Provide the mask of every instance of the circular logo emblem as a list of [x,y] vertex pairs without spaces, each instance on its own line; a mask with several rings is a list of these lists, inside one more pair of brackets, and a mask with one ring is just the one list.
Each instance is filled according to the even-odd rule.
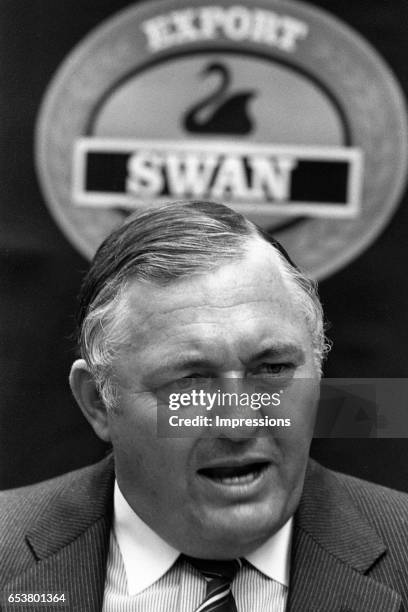
[[38,171],[49,209],[72,243],[89,258],[101,242],[132,210],[175,200],[210,199],[227,203],[275,235],[304,270],[314,278],[326,277],[355,257],[377,237],[398,204],[404,184],[407,162],[407,130],[403,97],[394,76],[373,48],[353,30],[327,13],[303,3],[288,0],[202,1],[161,0],[129,7],[97,28],[75,48],[57,73],[46,94],[38,120],[36,155]]

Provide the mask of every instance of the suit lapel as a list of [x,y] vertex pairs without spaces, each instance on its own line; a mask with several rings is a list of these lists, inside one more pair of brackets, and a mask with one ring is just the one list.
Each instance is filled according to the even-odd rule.
[[20,575],[7,585],[6,593],[51,593],[65,596],[65,604],[60,607],[56,605],[52,610],[74,610],[80,612],[101,612],[104,589],[105,572],[110,526],[107,520],[101,519],[87,530],[73,542],[49,557],[38,562],[29,570]]
[[397,612],[402,604],[400,594],[364,574],[386,553],[386,547],[375,531],[360,514],[349,495],[334,475],[311,461],[306,478],[302,499],[295,518],[295,528],[292,549],[291,573],[289,593],[288,612],[362,612],[373,610],[380,612]]
[[44,593],[65,594],[65,605],[61,605],[61,610],[75,610],[81,612],[101,612],[112,512],[113,482],[113,461],[109,458],[86,470],[79,480],[74,477],[71,481],[65,482],[56,492],[52,501],[47,500],[47,506],[25,537],[36,561],[28,570],[14,578],[7,586],[7,592],[28,593]]

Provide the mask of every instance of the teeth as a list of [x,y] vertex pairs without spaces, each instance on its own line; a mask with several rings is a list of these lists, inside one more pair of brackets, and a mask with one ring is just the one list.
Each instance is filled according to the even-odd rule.
[[255,463],[240,466],[236,466],[209,468],[204,468],[198,472],[201,474],[216,481],[226,483],[240,483],[253,480],[257,475],[267,467],[267,463],[263,462]]
[[217,481],[223,484],[240,484],[252,482],[259,474],[259,472],[254,472],[240,476],[236,476],[220,478],[216,478]]

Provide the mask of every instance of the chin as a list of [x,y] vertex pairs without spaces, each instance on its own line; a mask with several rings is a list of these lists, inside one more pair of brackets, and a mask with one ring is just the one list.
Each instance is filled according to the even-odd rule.
[[236,512],[229,513],[226,509],[221,520],[212,522],[212,541],[206,541],[205,546],[206,552],[205,556],[209,558],[220,558],[230,559],[244,556],[254,551],[277,532],[289,518],[284,512],[280,512],[276,506],[272,509],[269,504],[267,512],[265,508],[261,511],[241,512],[239,517],[235,516]]

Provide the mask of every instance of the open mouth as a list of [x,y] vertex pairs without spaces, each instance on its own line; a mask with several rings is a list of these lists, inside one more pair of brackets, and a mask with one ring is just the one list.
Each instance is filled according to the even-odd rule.
[[198,470],[198,474],[212,480],[212,481],[227,485],[238,485],[248,484],[258,479],[263,472],[271,465],[267,462],[255,462],[240,466],[220,466],[208,468],[203,468]]

